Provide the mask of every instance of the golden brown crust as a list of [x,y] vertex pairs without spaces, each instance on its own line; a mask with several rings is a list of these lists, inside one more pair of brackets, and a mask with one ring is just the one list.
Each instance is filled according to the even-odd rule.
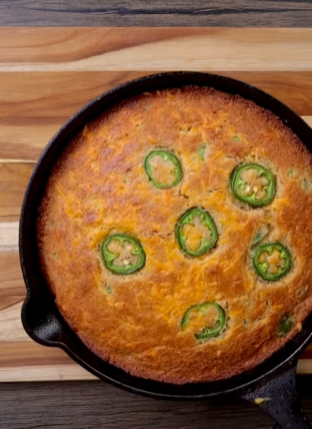
[[[311,156],[296,136],[271,113],[248,101],[206,88],[187,87],[142,95],[124,102],[85,127],[84,131],[71,143],[53,170],[39,210],[38,237],[42,266],[62,314],[90,349],[103,358],[135,375],[177,384],[226,378],[257,365],[281,347],[301,329],[301,323],[312,309],[312,291],[310,287],[312,248],[312,189]],[[271,169],[277,178],[277,193],[272,203],[260,209],[249,209],[233,199],[229,184],[230,174],[238,163],[258,162]],[[187,258],[181,253],[174,235],[175,222],[188,208],[199,205],[208,210],[215,220],[220,235],[217,247],[206,255],[198,258]],[[137,273],[125,276],[112,275],[103,265],[100,257],[99,244],[111,232],[127,232],[139,238],[146,252],[146,266]],[[261,281],[252,267],[250,251],[254,237],[261,228],[268,230],[266,241],[280,241],[290,248],[294,258],[293,267],[287,276],[274,284]],[[215,300],[224,307],[228,316],[227,327],[221,336],[199,343],[191,333],[180,331],[182,314],[192,305]],[[156,189],[148,182],[143,166],[146,155],[155,148],[164,148],[173,151],[181,160],[184,176],[180,186],[167,190]],[[295,321],[294,329],[285,337],[277,337],[278,326],[283,316],[292,314]],[[204,161],[198,151],[203,143],[206,147]],[[107,285],[111,288],[112,294],[107,293]]]

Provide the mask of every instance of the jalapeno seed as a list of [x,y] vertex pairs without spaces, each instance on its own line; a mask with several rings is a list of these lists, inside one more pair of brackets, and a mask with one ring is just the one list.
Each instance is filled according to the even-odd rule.
[[275,178],[271,171],[264,167],[258,164],[244,164],[236,167],[231,176],[231,186],[233,194],[237,199],[248,204],[253,207],[258,207],[266,205],[272,201],[275,195],[276,191]]
[[189,308],[185,313],[182,319],[181,324],[181,331],[188,331],[193,333],[196,339],[202,340],[218,336],[221,332],[225,326],[226,322],[226,317],[224,309],[217,303],[213,302],[206,302],[206,303],[194,305]]
[[276,242],[277,243],[268,243],[258,246],[255,250],[253,260],[253,264],[256,271],[264,280],[272,281],[276,281],[280,279],[286,275],[290,269],[292,264],[292,256],[289,250],[284,246],[280,243]]
[[156,150],[149,153],[145,160],[144,166],[147,175],[150,181],[156,188],[163,189],[168,189],[174,187],[179,184],[182,179],[183,175],[182,168],[179,159],[173,154],[167,151],[161,150]]
[[130,274],[135,272],[142,268],[145,264],[146,255],[140,242],[135,238],[127,234],[119,233],[107,236],[101,245],[101,251],[104,264],[110,271],[116,274]]
[[218,232],[214,221],[210,214],[205,210],[198,207],[190,209],[181,216],[176,225],[176,237],[179,245],[182,251],[187,254],[194,257],[203,255],[204,254],[214,247],[218,239]]

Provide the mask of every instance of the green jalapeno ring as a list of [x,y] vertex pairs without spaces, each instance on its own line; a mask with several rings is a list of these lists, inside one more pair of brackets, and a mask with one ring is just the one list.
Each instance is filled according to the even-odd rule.
[[[288,273],[292,265],[292,256],[288,248],[284,246],[278,242],[273,243],[268,243],[257,246],[253,258],[253,265],[255,269],[259,276],[265,280],[272,281],[278,281]],[[268,263],[266,262],[260,263],[258,259],[261,253],[265,251],[269,253],[269,254],[273,252],[273,250],[277,250],[281,255],[281,259],[285,260],[285,265],[282,269],[280,266],[276,274],[267,273],[266,271],[268,267]]]
[[[276,191],[276,181],[274,176],[272,172],[264,167],[258,164],[252,163],[239,165],[235,168],[231,175],[231,187],[234,197],[240,201],[248,204],[253,207],[260,207],[268,204],[274,199]],[[249,195],[242,195],[241,188],[245,183],[240,175],[242,171],[252,169],[257,170],[260,175],[265,177],[269,181],[268,185],[264,186],[264,189],[267,195],[265,198],[261,198],[257,199],[255,194]]]
[[209,307],[213,307],[217,309],[218,313],[218,316],[216,320],[216,326],[212,327],[206,326],[199,332],[195,334],[195,339],[202,340],[218,336],[220,334],[226,323],[226,315],[224,309],[218,304],[214,302],[206,302],[206,303],[194,305],[189,308],[185,313],[181,321],[181,330],[183,331],[187,326],[190,322],[190,318],[191,314],[194,310],[197,310],[203,314],[206,312]]
[[[105,267],[115,274],[130,274],[135,272],[141,269],[145,264],[146,256],[142,246],[139,240],[127,234],[123,233],[116,233],[110,235],[105,238],[100,247],[103,260]],[[109,243],[114,240],[118,241],[123,244],[126,242],[130,243],[134,245],[134,249],[132,253],[138,256],[138,261],[135,265],[129,264],[122,266],[115,266],[114,261],[118,256],[108,250]]]
[[294,321],[291,315],[285,315],[282,319],[278,327],[277,335],[282,337],[287,335],[292,329],[294,325]]
[[[219,236],[217,228],[214,221],[209,212],[203,209],[198,207],[194,207],[185,212],[180,218],[177,223],[175,228],[176,238],[181,249],[185,253],[189,255],[194,257],[201,256],[206,253],[214,247],[217,241]],[[207,226],[211,233],[211,238],[209,241],[202,239],[200,246],[196,251],[194,251],[188,248],[186,244],[186,238],[182,232],[184,225],[189,224],[193,225],[193,219],[195,216],[199,216],[203,225]]]
[[[182,179],[183,175],[181,164],[179,160],[175,155],[170,152],[162,150],[154,150],[149,153],[145,159],[144,164],[145,171],[149,179],[156,188],[163,189],[169,189],[174,187],[179,184]],[[153,169],[150,163],[151,159],[156,156],[160,156],[166,163],[169,159],[173,163],[175,167],[172,171],[176,179],[169,185],[163,184],[165,183],[155,181],[153,175]]]

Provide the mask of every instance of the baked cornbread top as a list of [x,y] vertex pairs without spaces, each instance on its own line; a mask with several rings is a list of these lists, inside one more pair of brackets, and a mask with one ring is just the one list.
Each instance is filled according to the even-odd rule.
[[69,145],[52,171],[39,211],[38,239],[43,270],[63,316],[89,348],[104,359],[135,375],[177,384],[226,378],[255,366],[281,347],[301,329],[301,324],[312,308],[311,276],[312,238],[311,210],[312,206],[311,157],[298,138],[271,113],[246,100],[207,88],[187,87],[142,94],[119,104],[85,127]]

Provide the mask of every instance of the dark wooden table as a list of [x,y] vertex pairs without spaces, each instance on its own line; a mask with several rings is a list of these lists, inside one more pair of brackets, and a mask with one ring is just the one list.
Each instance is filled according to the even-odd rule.
[[[206,428],[215,429],[231,429],[235,428],[255,429],[270,428],[272,421],[257,407],[235,398],[213,402],[184,402],[157,400],[134,395],[98,381],[81,381],[75,382],[0,383],[0,429],[32,429],[36,428],[55,429],[90,429],[94,428],[133,429],[147,428],[194,429]],[[203,26],[231,26],[312,27],[312,0],[294,1],[270,0],[204,1],[182,0],[173,2],[132,0],[117,1],[113,0],[57,0],[53,1],[35,0],[1,0],[0,5],[0,26]],[[312,421],[312,376],[307,376],[298,376],[299,394],[303,401],[303,406]]]
[[[103,429],[159,429],[163,428],[174,429],[268,429],[272,426],[272,420],[256,406],[235,398],[212,402],[200,401],[195,402],[187,401],[171,401],[147,398],[121,390],[102,382],[95,381],[81,382],[55,382],[4,384],[0,385],[0,429]],[[312,421],[312,376],[301,376],[298,381],[300,394],[303,400],[303,406]]]
[[312,18],[312,0],[306,0],[196,0],[173,0],[169,1],[159,0],[71,0],[0,0],[0,25],[41,26],[174,26],[228,26],[243,27],[247,26],[284,27],[310,27]]

